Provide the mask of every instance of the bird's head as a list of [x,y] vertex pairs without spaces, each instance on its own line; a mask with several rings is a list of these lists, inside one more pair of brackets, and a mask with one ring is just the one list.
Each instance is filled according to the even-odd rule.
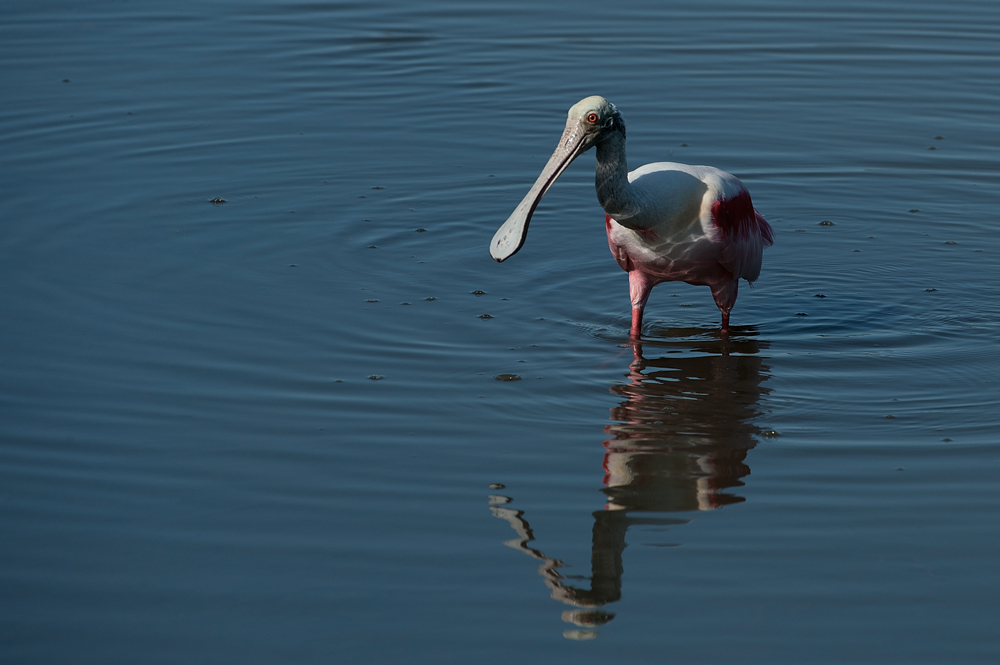
[[580,154],[618,134],[624,139],[625,126],[621,116],[613,104],[599,96],[590,96],[575,104],[568,112],[566,124],[558,145],[532,187],[508,219],[495,234],[490,246],[491,255],[498,261],[502,261],[517,252],[523,244],[530,219],[540,199],[559,176]]
[[582,100],[569,109],[567,116],[567,124],[564,136],[572,129],[574,136],[582,137],[582,143],[574,158],[588,149],[604,141],[616,133],[624,134],[625,126],[621,115],[613,103],[600,96],[590,96]]

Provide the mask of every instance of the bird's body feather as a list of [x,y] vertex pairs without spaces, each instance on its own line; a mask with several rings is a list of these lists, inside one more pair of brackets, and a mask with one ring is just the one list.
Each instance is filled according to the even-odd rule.
[[629,217],[630,229],[609,215],[607,225],[609,245],[620,266],[627,271],[642,270],[657,282],[677,281],[710,286],[725,279],[742,278],[752,282],[759,276],[763,249],[773,243],[771,228],[753,207],[746,189],[735,176],[713,167],[661,162],[644,165],[629,173],[628,179],[642,204],[642,214]]

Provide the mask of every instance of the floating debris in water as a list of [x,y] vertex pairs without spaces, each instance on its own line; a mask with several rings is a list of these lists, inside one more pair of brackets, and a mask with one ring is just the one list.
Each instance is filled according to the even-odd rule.
[[501,483],[492,483],[488,485],[488,488],[494,490],[505,489],[505,485]]
[[410,303],[405,301],[400,303],[402,305],[410,305]]
[[436,299],[436,297],[428,297],[424,299],[427,301],[435,301]]
[[820,222],[819,221],[818,225],[823,226],[834,226],[833,222],[828,220],[824,220]]
[[885,418],[888,419],[895,419],[895,416],[893,415],[886,415]]
[[369,245],[368,248],[371,249],[375,249],[378,247],[374,245]]
[[800,313],[796,313],[796,316],[808,316],[808,314],[803,312],[798,312]]
[[373,381],[375,381],[382,380],[384,377],[380,375],[370,375],[368,378]]
[[934,137],[934,140],[942,140],[945,138],[943,137],[944,136],[938,135]]
[[219,205],[227,202],[226,200],[220,197],[216,197],[212,199],[209,202],[215,205]]
[[521,376],[514,374],[499,374],[493,377],[495,380],[503,382],[510,382],[523,380]]
[[911,213],[915,213],[919,212],[919,209],[909,209],[908,212]]
[[938,290],[935,288],[927,288],[926,287],[925,292],[934,292]]
[[958,243],[955,241],[945,241],[944,244],[949,245],[955,245]]
[[490,319],[494,318],[492,315],[485,313],[478,316],[480,317],[477,318],[486,319]]
[[768,438],[775,438],[780,436],[780,433],[772,429],[761,432],[761,435]]
[[365,302],[372,303],[376,303],[380,301],[377,299],[369,299]]
[[289,267],[298,267],[297,264],[289,264]]
[[422,228],[417,228],[415,232],[422,233],[426,232],[426,229]]
[[813,297],[820,298],[825,298],[827,297],[823,294],[815,294],[815,296]]
[[475,290],[471,292],[474,295],[480,296],[481,295],[485,295],[486,293],[485,291],[479,290]]

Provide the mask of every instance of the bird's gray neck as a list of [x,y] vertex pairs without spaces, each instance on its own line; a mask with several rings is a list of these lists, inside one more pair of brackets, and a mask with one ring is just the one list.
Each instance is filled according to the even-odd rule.
[[598,199],[601,206],[612,218],[628,227],[633,226],[629,222],[638,222],[638,216],[642,209],[636,193],[628,180],[628,169],[626,155],[624,131],[617,131],[596,146],[596,178],[595,182]]

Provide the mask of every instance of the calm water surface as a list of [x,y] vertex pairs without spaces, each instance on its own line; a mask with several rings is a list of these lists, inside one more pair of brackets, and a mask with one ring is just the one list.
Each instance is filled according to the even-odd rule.
[[[1000,214],[1000,6],[992,1],[573,3],[185,1],[11,2],[0,8],[0,656],[4,663],[312,662],[365,663],[649,662],[990,663],[1000,659],[1000,490]],[[665,283],[652,292],[642,347],[628,346],[628,280],[608,252],[589,154],[573,165],[543,200],[522,253],[498,266],[486,248],[556,144],[568,107],[590,93],[611,98],[628,121],[630,165],[667,160],[718,166],[741,177],[777,234],[755,289],[743,287],[728,340],[718,336],[718,313],[707,288]]]

